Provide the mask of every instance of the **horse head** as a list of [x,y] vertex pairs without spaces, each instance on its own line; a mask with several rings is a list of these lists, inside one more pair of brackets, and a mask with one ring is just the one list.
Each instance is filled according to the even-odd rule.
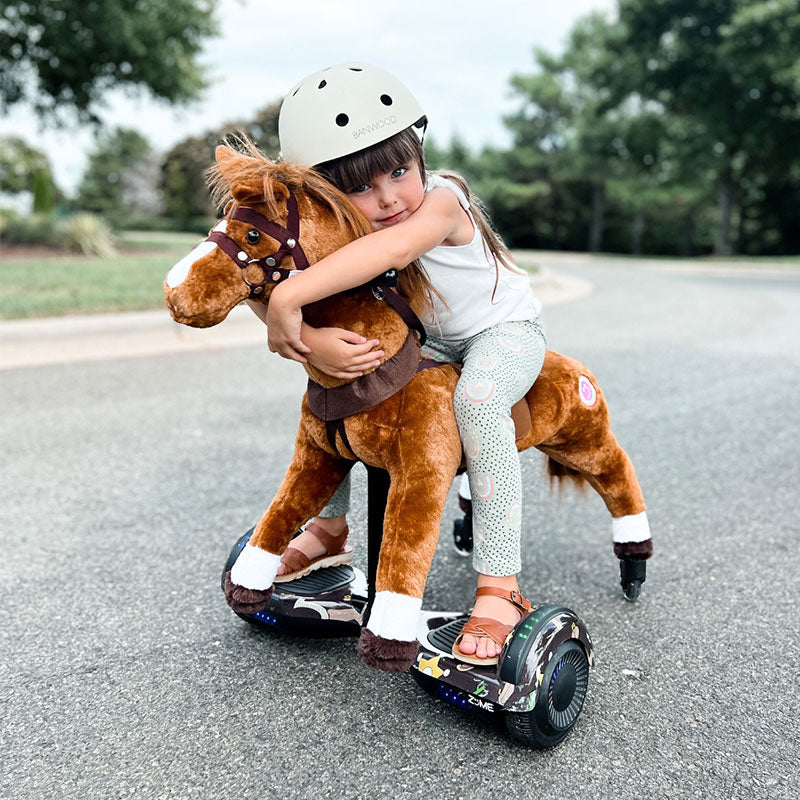
[[224,320],[233,307],[247,299],[257,300],[266,304],[274,286],[369,230],[368,222],[347,197],[309,168],[273,162],[260,153],[251,142],[244,140],[245,153],[228,145],[221,145],[215,150],[216,164],[208,170],[208,180],[215,202],[225,208],[225,216],[210,232],[209,237],[171,268],[164,282],[165,299],[175,321],[195,327],[210,327]]

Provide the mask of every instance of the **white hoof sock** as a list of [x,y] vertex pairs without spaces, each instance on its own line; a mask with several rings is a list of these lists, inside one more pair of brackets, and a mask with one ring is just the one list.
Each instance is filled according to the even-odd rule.
[[635,515],[629,515],[618,518],[612,518],[612,527],[613,543],[621,543],[641,542],[651,538],[650,530],[646,512],[644,511]]
[[278,555],[273,554],[247,543],[231,569],[231,581],[235,584],[250,589],[263,591],[269,588],[274,582],[281,559]]
[[375,597],[367,626],[372,633],[382,638],[408,642],[415,641],[417,637],[417,625],[421,607],[422,599],[388,591],[378,591]]

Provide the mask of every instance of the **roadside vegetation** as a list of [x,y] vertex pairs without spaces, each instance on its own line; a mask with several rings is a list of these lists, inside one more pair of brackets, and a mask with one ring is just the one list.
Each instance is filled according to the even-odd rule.
[[[797,55],[800,50],[800,9],[796,0],[696,0],[692,3],[618,0],[616,14],[592,13],[576,22],[559,54],[536,48],[530,70],[508,76],[517,108],[504,119],[510,144],[471,149],[458,135],[446,143],[429,134],[424,143],[428,168],[459,171],[467,178],[508,246],[526,253],[519,263],[529,270],[537,250],[580,251],[617,258],[689,259],[682,264],[795,266],[800,258],[800,148],[800,86]],[[56,183],[48,156],[33,142],[14,135],[0,136],[0,318],[159,307],[163,274],[211,226],[217,214],[203,178],[221,139],[244,132],[271,158],[278,157],[278,99],[174,144],[167,152],[158,152],[142,130],[98,126],[83,174],[68,196]],[[0,32],[0,106],[27,105],[47,124],[95,121],[106,91],[135,86],[174,104],[198,99],[209,76],[198,59],[203,40],[215,34],[217,0],[153,0],[144,6],[113,0],[99,4],[64,0],[55,13],[49,4],[10,0]],[[171,48],[147,47],[170,38]]]
[[168,269],[197,243],[200,237],[196,234],[127,232],[116,241],[117,254],[106,256],[89,256],[42,250],[33,251],[15,248],[4,248],[0,255],[0,318],[6,319],[86,313],[141,310],[164,307],[162,284]]

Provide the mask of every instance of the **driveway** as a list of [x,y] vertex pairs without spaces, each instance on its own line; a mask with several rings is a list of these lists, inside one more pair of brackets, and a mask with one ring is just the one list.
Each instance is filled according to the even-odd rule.
[[[0,592],[4,621],[0,634],[0,796],[25,799],[122,797],[441,798],[796,798],[799,773],[797,755],[800,643],[797,603],[800,528],[793,513],[799,480],[800,416],[797,411],[800,289],[797,273],[688,271],[672,264],[551,255],[540,262],[573,288],[570,302],[548,302],[545,313],[550,346],[585,362],[604,386],[616,434],[638,468],[657,547],[640,600],[633,605],[621,599],[607,513],[596,495],[550,495],[538,453],[524,454],[523,587],[532,599],[570,605],[586,621],[598,653],[584,710],[572,734],[552,752],[527,751],[493,728],[423,695],[408,676],[376,673],[358,662],[355,640],[312,640],[261,633],[231,614],[218,587],[229,546],[256,521],[273,495],[291,455],[305,374],[295,365],[268,354],[258,322],[239,342],[131,351],[106,331],[84,334],[118,344],[91,357],[71,358],[68,337],[56,326],[43,349],[65,356],[10,365],[1,373],[3,477],[0,487]],[[468,609],[475,586],[471,565],[452,550],[450,529],[457,510],[452,491],[425,599],[426,608]],[[358,470],[351,521],[358,565],[363,567],[366,520],[363,472]]]

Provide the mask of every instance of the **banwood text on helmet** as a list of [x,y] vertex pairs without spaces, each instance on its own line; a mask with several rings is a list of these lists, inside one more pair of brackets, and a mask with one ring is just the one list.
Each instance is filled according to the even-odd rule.
[[307,77],[290,90],[282,104],[279,119],[279,132],[282,160],[306,166],[312,166],[354,153],[385,140],[413,125],[422,128],[425,123],[425,113],[419,103],[404,84],[387,71],[365,63],[346,62],[322,70]]

